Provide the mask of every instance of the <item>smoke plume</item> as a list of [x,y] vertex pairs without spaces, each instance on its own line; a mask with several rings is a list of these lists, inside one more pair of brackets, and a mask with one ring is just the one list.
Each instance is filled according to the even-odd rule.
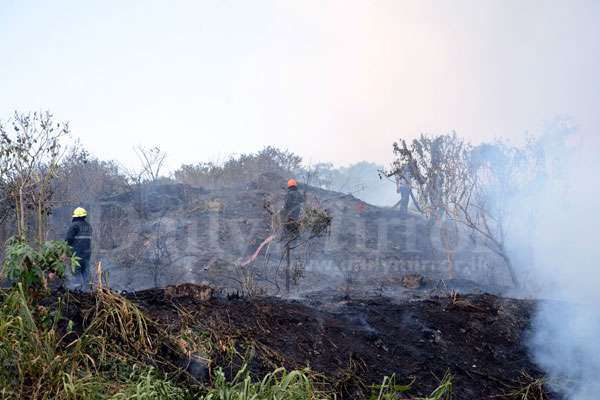
[[[600,258],[600,245],[597,240],[600,221],[598,208],[600,187],[597,171],[600,166],[600,158],[586,142],[577,138],[572,128],[563,125],[555,125],[538,140],[543,154],[544,172],[529,192],[516,198],[513,229],[512,228],[514,258],[518,260],[521,272],[527,275],[527,279],[536,290],[535,297],[544,299],[539,303],[533,323],[529,345],[535,361],[545,370],[549,377],[548,384],[569,400],[596,400],[600,391],[600,270],[598,266]],[[528,252],[524,251],[523,243],[528,243]]]

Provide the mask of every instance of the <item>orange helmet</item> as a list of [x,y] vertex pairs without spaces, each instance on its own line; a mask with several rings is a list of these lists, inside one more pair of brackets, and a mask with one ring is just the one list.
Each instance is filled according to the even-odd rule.
[[288,188],[295,187],[297,187],[297,181],[294,179],[289,179],[287,184]]

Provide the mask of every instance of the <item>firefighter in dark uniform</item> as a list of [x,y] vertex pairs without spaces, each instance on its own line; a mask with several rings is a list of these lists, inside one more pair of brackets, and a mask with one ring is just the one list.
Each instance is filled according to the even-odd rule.
[[74,210],[72,217],[72,223],[68,231],[65,239],[69,246],[73,248],[75,254],[79,259],[79,266],[75,272],[75,276],[78,277],[81,285],[81,290],[87,290],[90,283],[89,274],[89,267],[92,250],[91,244],[92,238],[92,229],[90,225],[86,220],[87,212],[84,208],[79,207]]
[[405,216],[408,215],[408,207],[410,198],[411,188],[411,176],[410,171],[406,165],[401,172],[396,175],[396,181],[397,193],[401,194],[401,200],[396,204],[400,204],[400,209],[401,215]]
[[284,203],[282,219],[284,226],[283,238],[285,249],[284,249],[286,260],[286,290],[289,294],[290,288],[291,261],[290,257],[291,247],[291,242],[295,240],[299,235],[300,221],[300,216],[304,200],[303,195],[299,192],[297,183],[295,179],[290,179],[287,184],[288,188]]
[[304,200],[303,195],[298,190],[298,185],[295,179],[290,179],[288,182],[288,191],[285,198],[284,207],[283,223],[285,224],[285,232],[287,240],[293,240],[298,235],[300,214]]

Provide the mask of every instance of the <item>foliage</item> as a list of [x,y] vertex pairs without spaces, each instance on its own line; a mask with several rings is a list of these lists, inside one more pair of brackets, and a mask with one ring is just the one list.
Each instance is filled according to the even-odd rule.
[[2,387],[2,398],[30,398],[34,399],[43,398],[75,398],[57,394],[62,391],[64,374],[71,374],[77,376],[78,371],[73,369],[75,359],[83,355],[79,352],[60,352],[59,345],[62,340],[57,331],[57,326],[60,319],[60,311],[55,312],[50,324],[46,326],[40,322],[28,304],[28,299],[20,283],[10,293],[0,309],[0,364],[4,366],[0,371],[0,387]]
[[453,376],[447,371],[441,381],[438,387],[427,397],[423,399],[416,399],[419,400],[450,400],[452,396],[453,386]]
[[51,209],[51,203],[53,192],[51,185],[57,174],[59,164],[64,152],[63,138],[69,134],[69,128],[67,123],[55,123],[52,116],[49,112],[41,113],[23,113],[15,112],[12,118],[4,123],[0,122],[0,180],[8,199],[14,207],[17,235],[24,238],[28,235],[30,219],[33,215],[37,228],[36,237],[39,242],[45,241],[46,225],[46,219]]
[[285,178],[295,176],[301,169],[301,157],[286,150],[282,150],[269,146],[255,153],[243,154],[236,156],[232,156],[223,163],[207,162],[181,166],[174,174],[175,180],[195,186],[216,187],[246,183],[254,180],[262,174],[275,174]]
[[318,237],[328,232],[330,228],[333,218],[328,211],[320,207],[316,207],[308,205],[303,208],[303,214],[300,220],[301,232],[309,232],[311,237]]
[[38,290],[47,288],[47,274],[52,273],[62,278],[65,271],[65,260],[70,259],[71,266],[78,266],[78,259],[66,242],[62,241],[46,241],[37,249],[33,248],[30,244],[19,238],[13,237],[7,243],[5,247],[5,255],[3,265],[3,272],[9,279],[22,284],[25,290]]
[[235,376],[231,381],[228,382],[222,369],[218,369],[215,374],[214,385],[201,400],[305,400],[325,399],[329,397],[316,393],[308,374],[309,370],[299,371],[301,370],[287,371],[283,368],[279,368],[268,374],[260,382],[253,382],[249,374],[245,365]]
[[58,175],[55,181],[54,186],[55,198],[57,202],[74,204],[79,204],[87,202],[91,202],[101,198],[121,193],[129,189],[129,185],[126,176],[115,162],[109,161],[103,161],[91,156],[89,152],[77,146],[66,154],[59,167]]
[[448,250],[450,268],[452,264],[450,238],[458,232],[455,223],[461,224],[477,234],[486,246],[504,260],[514,285],[519,283],[507,251],[505,234],[509,209],[514,196],[533,181],[537,175],[538,156],[529,145],[522,148],[515,147],[501,142],[482,144],[474,147],[454,133],[429,137],[422,135],[408,144],[404,139],[394,144],[394,154],[396,158],[389,170],[382,172],[388,176],[403,176],[407,171],[411,179],[411,186],[416,195],[420,207],[432,223],[442,222],[441,238],[444,245]]
[[409,174],[413,179],[415,193],[420,207],[429,218],[440,218],[445,212],[449,212],[449,207],[465,200],[465,196],[468,196],[470,173],[468,158],[472,147],[454,133],[432,137],[422,135],[409,144],[403,139],[394,144],[393,152],[396,158],[387,176],[402,176],[407,169]]
[[[394,400],[400,398],[405,398],[405,393],[410,392],[413,382],[407,385],[401,385],[397,384],[395,375],[394,375],[384,377],[383,381],[381,385],[374,385],[370,400]],[[447,372],[442,379],[438,387],[434,389],[430,395],[424,398],[414,398],[414,400],[450,400],[452,396],[452,375]]]
[[369,400],[393,400],[398,399],[399,394],[408,392],[411,388],[411,384],[405,385],[400,385],[396,384],[396,377],[393,373],[391,376],[384,377],[382,384],[373,386],[373,392]]
[[[192,387],[177,379],[184,372],[161,360],[161,356],[150,350],[162,334],[164,340],[171,340],[164,331],[157,336],[157,332],[138,309],[120,296],[106,291],[96,301],[107,303],[100,308],[108,311],[92,314],[89,325],[82,331],[63,330],[62,301],[58,300],[56,306],[41,312],[31,306],[22,285],[17,285],[0,302],[0,370],[0,399],[24,398],[37,399],[87,399],[112,400],[201,398],[206,399],[314,399],[321,398],[314,388],[307,371],[289,371],[279,368],[259,382],[253,382],[246,368],[242,369],[231,382],[227,381],[223,372],[219,369],[215,374],[213,387],[203,392],[200,387]],[[159,371],[150,365],[156,363],[175,373],[169,375]],[[50,315],[49,322],[45,323],[41,315]],[[153,358],[145,358],[152,353]]]
[[186,397],[186,392],[164,376],[160,377],[158,373],[152,367],[144,373],[140,373],[134,370],[129,378],[129,383],[117,393],[110,397],[110,400],[161,400],[165,399],[182,400]]
[[168,378],[147,365],[151,361],[146,356],[149,333],[146,329],[146,322],[132,327],[131,321],[140,322],[139,315],[127,315],[128,311],[137,314],[131,304],[113,308],[115,301],[128,302],[116,294],[97,297],[96,302],[109,302],[100,309],[111,309],[110,315],[102,312],[90,316],[91,320],[85,329],[80,328],[74,333],[72,321],[64,329],[65,321],[62,315],[62,302],[61,298],[49,308],[38,305],[34,308],[22,285],[18,284],[7,295],[0,305],[0,366],[0,399],[19,398],[44,399],[145,399],[182,398],[186,391]]
[[474,179],[470,163],[471,145],[453,133],[431,137],[423,135],[415,139],[409,145],[404,139],[394,144],[394,154],[396,158],[389,171],[382,171],[385,176],[395,176],[397,184],[407,179],[416,198],[419,210],[424,213],[429,220],[429,227],[440,224],[440,239],[447,257],[449,274],[452,278],[454,262],[452,241],[456,238],[458,230],[455,223],[464,207],[468,209],[468,214],[473,211],[469,206],[473,193],[477,188],[473,183]]

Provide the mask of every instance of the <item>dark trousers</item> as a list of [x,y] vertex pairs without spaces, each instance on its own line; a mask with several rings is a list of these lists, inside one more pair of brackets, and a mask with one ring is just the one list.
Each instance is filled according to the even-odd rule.
[[283,236],[284,246],[283,250],[284,252],[286,262],[285,275],[285,279],[286,293],[290,293],[291,282],[292,278],[291,273],[292,275],[291,267],[292,263],[291,258],[291,251],[292,243],[298,238],[300,225],[298,221],[292,218],[288,218],[287,222],[284,228],[284,232]]
[[89,275],[89,259],[79,259],[79,266],[76,270],[74,275],[81,286],[81,290],[88,290],[90,282]]

